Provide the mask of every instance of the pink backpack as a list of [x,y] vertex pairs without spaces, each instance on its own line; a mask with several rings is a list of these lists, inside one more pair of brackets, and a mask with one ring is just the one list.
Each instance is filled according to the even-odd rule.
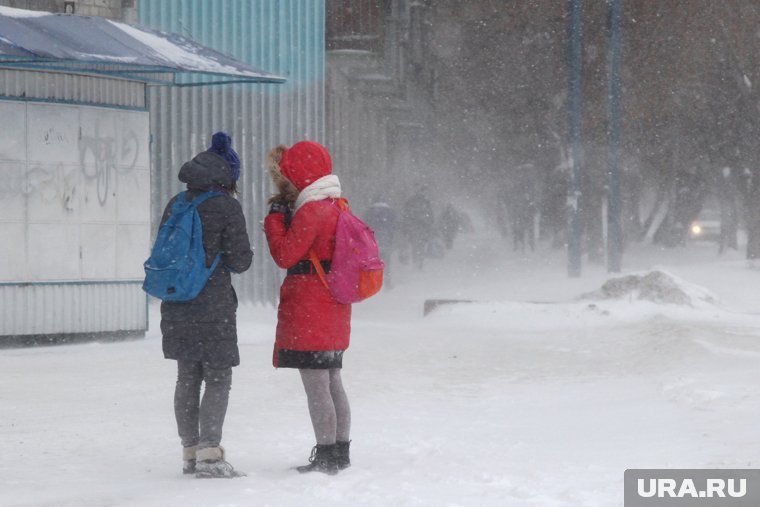
[[330,265],[330,272],[326,274],[313,249],[310,252],[310,258],[320,278],[335,300],[343,304],[351,304],[368,298],[377,293],[382,287],[384,263],[380,258],[378,247],[371,229],[351,212],[346,199],[340,198],[336,202],[340,210],[336,230],[335,247]]

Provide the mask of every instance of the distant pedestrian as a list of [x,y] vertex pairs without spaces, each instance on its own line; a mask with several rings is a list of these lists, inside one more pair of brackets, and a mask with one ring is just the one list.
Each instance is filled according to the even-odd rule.
[[546,173],[540,200],[540,233],[542,238],[551,240],[551,246],[555,249],[563,248],[567,241],[567,236],[566,232],[567,226],[566,218],[568,198],[570,187],[570,167],[564,163]]
[[403,227],[406,238],[411,250],[411,254],[413,265],[419,270],[423,269],[424,261],[429,252],[429,245],[435,234],[434,225],[434,219],[432,207],[430,200],[426,196],[427,186],[420,186],[415,192],[405,203],[403,214]]
[[273,362],[276,368],[298,368],[304,386],[316,441],[308,464],[296,468],[302,473],[315,471],[334,474],[350,465],[349,451],[351,414],[347,397],[342,384],[341,373],[344,352],[349,346],[351,305],[337,303],[322,282],[311,260],[311,251],[315,254],[325,272],[329,272],[335,240],[339,209],[335,202],[342,195],[338,177],[332,174],[332,160],[326,148],[313,141],[301,141],[288,148],[280,147],[270,152],[270,158],[279,159],[277,166],[270,164],[270,172],[278,166],[282,174],[272,176],[282,195],[279,177],[288,180],[299,193],[293,204],[287,198],[273,201],[264,225],[270,252],[277,266],[288,270],[281,287]]
[[373,203],[366,212],[364,218],[366,223],[373,229],[380,252],[382,258],[385,264],[384,276],[385,280],[384,283],[386,287],[391,287],[391,264],[394,245],[394,238],[397,226],[396,219],[396,214],[392,206],[378,196],[374,199]]
[[721,221],[720,226],[720,237],[719,252],[722,253],[728,248],[738,250],[739,209],[737,204],[739,193],[736,174],[730,167],[724,167],[721,172],[721,176],[718,186],[718,195]]
[[[253,255],[241,206],[234,197],[241,165],[227,134],[219,132],[214,134],[211,148],[184,164],[179,173],[179,180],[187,184],[186,199],[190,201],[207,191],[222,192],[206,200],[197,207],[202,226],[202,240],[206,257],[206,265],[210,267],[217,256],[221,255],[218,265],[197,297],[189,301],[177,302],[163,301],[161,305],[161,329],[163,336],[163,351],[166,358],[177,360],[178,372],[174,398],[175,415],[183,450],[183,472],[201,477],[231,477],[239,475],[226,460],[224,448],[220,445],[231,385],[232,367],[240,364],[236,327],[237,297],[231,283],[231,273],[244,272],[250,267]],[[179,197],[175,196],[168,204],[163,215],[162,224],[169,218],[174,204]],[[203,382],[206,386],[201,400],[200,395]]]
[[450,203],[446,205],[446,206],[439,217],[439,229],[446,249],[451,249],[453,246],[455,238],[461,231],[463,224],[463,218],[461,213]]
[[513,243],[513,247],[515,251],[525,252],[527,245],[533,252],[535,249],[535,238],[534,225],[538,210],[539,195],[536,170],[533,164],[524,164],[517,167],[512,176],[509,195],[507,195]]

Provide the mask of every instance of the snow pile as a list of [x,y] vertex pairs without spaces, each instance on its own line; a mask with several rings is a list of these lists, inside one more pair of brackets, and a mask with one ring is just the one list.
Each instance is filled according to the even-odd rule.
[[51,12],[38,11],[34,11],[22,9],[0,6],[0,15],[8,17],[17,18],[28,18],[41,17],[51,15]]
[[659,322],[663,319],[673,322],[702,322],[721,323],[755,322],[754,316],[738,315],[719,304],[719,298],[706,288],[686,281],[660,269],[652,270],[609,279],[602,283],[601,288],[564,301],[527,301],[497,300],[489,301],[441,299],[425,301],[425,314],[431,325],[456,326],[458,322],[465,320],[471,328],[481,330],[507,328],[515,332],[534,333],[551,332],[613,327]]
[[716,296],[705,288],[689,283],[661,270],[655,270],[640,274],[633,274],[621,277],[613,278],[604,283],[599,290],[582,295],[580,299],[603,300],[619,300],[623,299],[648,301],[659,304],[668,304],[695,307],[707,305],[716,305],[718,301]]
[[123,31],[131,37],[152,49],[157,57],[165,61],[171,67],[179,65],[185,68],[203,72],[254,77],[261,77],[263,73],[259,71],[255,72],[226,65],[215,60],[210,54],[204,56],[195,52],[200,49],[190,44],[182,46],[180,41],[175,42],[168,39],[166,34],[160,35],[146,31],[134,26],[109,20],[108,22]]

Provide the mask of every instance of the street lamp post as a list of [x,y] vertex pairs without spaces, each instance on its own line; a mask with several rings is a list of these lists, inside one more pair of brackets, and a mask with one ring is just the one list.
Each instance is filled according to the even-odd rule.
[[579,203],[582,189],[581,182],[582,144],[582,15],[582,0],[568,0],[569,62],[569,120],[570,158],[572,165],[571,182],[567,197],[568,211],[568,276],[572,278],[581,276],[581,247],[582,225]]
[[609,188],[608,223],[608,271],[612,273],[619,273],[621,269],[623,244],[621,221],[620,170],[620,120],[621,98],[620,67],[621,53],[620,34],[621,0],[609,0],[609,14],[608,79],[609,83],[608,98],[608,166]]

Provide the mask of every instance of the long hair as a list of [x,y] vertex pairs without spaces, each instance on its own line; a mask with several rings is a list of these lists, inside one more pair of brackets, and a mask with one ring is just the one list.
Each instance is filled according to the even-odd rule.
[[283,176],[279,165],[283,154],[288,148],[284,145],[279,145],[267,152],[267,170],[278,192],[272,195],[268,200],[268,204],[275,202],[284,202],[291,206],[294,204],[300,192],[288,179]]

